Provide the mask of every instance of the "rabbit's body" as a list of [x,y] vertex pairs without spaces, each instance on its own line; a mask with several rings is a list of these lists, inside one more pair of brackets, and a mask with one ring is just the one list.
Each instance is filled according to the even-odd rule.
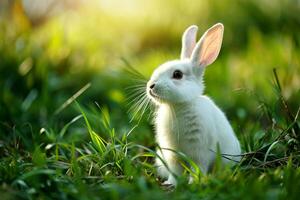
[[[168,165],[171,171],[178,175],[181,173],[181,168],[176,161],[176,154],[169,150],[170,149],[186,154],[190,158],[199,166],[203,173],[206,173],[212,165],[214,161],[218,146],[219,146],[221,154],[236,155],[240,155],[241,152],[239,143],[228,121],[223,113],[208,96],[200,95],[191,102],[181,103],[172,105],[166,104],[159,105],[155,122],[156,128],[156,140],[161,149],[158,152]],[[161,159],[156,160],[160,176],[172,178],[174,177],[169,177],[170,173],[161,162]],[[238,157],[232,157],[228,156],[231,159],[239,161]],[[226,163],[231,160],[224,158],[222,160]],[[168,181],[172,184],[172,179]]]
[[221,154],[225,154],[230,159],[222,158],[224,163],[230,162],[231,159],[238,161],[241,152],[239,142],[234,133],[225,115],[214,103],[211,99],[203,95],[204,85],[203,80],[204,68],[214,62],[218,55],[221,47],[223,34],[223,24],[217,24],[205,32],[205,33],[196,45],[196,38],[197,26],[190,26],[183,35],[182,42],[183,45],[180,60],[176,60],[164,63],[155,70],[147,84],[147,92],[148,96],[157,106],[156,117],[155,121],[157,142],[161,149],[157,151],[160,156],[165,162],[170,170],[167,169],[159,157],[157,160],[157,165],[159,174],[164,177],[168,178],[167,183],[176,184],[176,180],[170,171],[180,176],[182,170],[178,161],[176,152],[182,152],[190,158],[199,166],[203,173],[208,172],[216,157],[216,153],[219,149]]

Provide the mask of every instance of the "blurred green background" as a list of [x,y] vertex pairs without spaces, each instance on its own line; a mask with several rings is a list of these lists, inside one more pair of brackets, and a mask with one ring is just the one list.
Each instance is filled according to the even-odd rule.
[[[128,131],[138,122],[138,118],[130,122],[133,114],[128,111],[128,92],[125,88],[136,83],[123,71],[128,67],[124,60],[147,77],[160,64],[168,60],[180,58],[181,36],[186,27],[192,24],[199,25],[198,37],[208,28],[219,21],[225,25],[224,41],[220,55],[216,62],[207,68],[205,76],[206,92],[225,111],[240,139],[250,136],[261,138],[262,132],[272,125],[286,121],[286,115],[279,103],[279,99],[274,84],[273,68],[276,69],[281,85],[283,97],[289,102],[289,108],[294,116],[299,108],[300,89],[300,0],[253,0],[249,1],[235,0],[184,1],[180,0],[129,0],[125,1],[115,0],[52,0],[48,1],[30,0],[1,0],[0,5],[0,129],[1,155],[6,155],[3,146],[12,142],[16,132],[24,138],[24,149],[31,151],[45,141],[40,136],[40,129],[52,130],[54,134],[80,113],[74,103],[60,109],[65,102],[89,82],[90,87],[75,100],[86,109],[94,127],[103,138],[107,137],[100,127],[95,102],[109,112],[111,126],[120,132]],[[130,138],[131,141],[153,148],[155,142],[151,120],[144,117]],[[84,120],[69,127],[65,141],[77,143],[90,140],[85,128]],[[251,150],[245,141],[243,150]],[[263,105],[269,105],[266,112]]]
[[91,82],[91,87],[78,98],[78,102],[88,105],[95,102],[108,107],[118,128],[126,127],[130,118],[126,113],[126,99],[128,91],[123,88],[129,81],[120,73],[120,69],[127,67],[121,59],[124,59],[148,78],[155,67],[166,61],[179,58],[181,44],[181,35],[187,26],[194,24],[199,26],[198,38],[208,28],[217,22],[222,22],[225,26],[224,42],[221,53],[217,61],[207,69],[205,77],[207,87],[206,91],[226,112],[235,125],[238,133],[244,128],[245,122],[256,118],[259,104],[252,95],[268,101],[274,100],[272,68],[277,69],[285,97],[291,99],[292,109],[296,111],[299,101],[300,75],[300,2],[294,0],[272,1],[265,0],[239,1],[226,0],[222,1],[190,1],[170,0],[164,1],[154,0],[150,2],[145,0],[114,1],[59,1],[53,0],[45,2],[32,0],[1,1],[0,36],[0,108],[1,132],[7,133],[12,127],[21,126],[25,123],[31,123],[33,130],[54,124],[58,126],[75,115],[73,108],[67,108],[54,117],[54,112],[69,98],[87,83]]

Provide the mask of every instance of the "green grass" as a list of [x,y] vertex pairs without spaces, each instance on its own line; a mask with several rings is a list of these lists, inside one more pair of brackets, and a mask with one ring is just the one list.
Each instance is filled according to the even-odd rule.
[[[271,7],[267,2],[256,0],[251,1],[213,0],[201,4],[196,2],[187,5],[185,1],[176,0],[162,1],[154,0],[141,14],[138,10],[132,10],[124,16],[119,13],[111,13],[107,10],[86,7],[59,15],[38,26],[33,26],[18,8],[20,1],[7,13],[1,13],[0,24],[0,199],[298,199],[300,184],[300,133],[299,112],[300,86],[299,9],[292,0],[274,1]],[[179,54],[181,33],[189,24],[198,24],[201,32],[219,20],[225,24],[225,37],[220,57],[205,73],[206,92],[226,113],[241,143],[244,154],[242,161],[235,167],[227,168],[217,165],[211,174],[202,175],[200,171],[193,172],[187,164],[185,175],[178,178],[178,188],[172,188],[161,185],[154,166],[156,144],[149,109],[141,116],[130,109],[130,103],[132,88],[141,83],[140,79],[147,79],[157,65],[167,60],[177,58]],[[192,173],[196,181],[192,184],[187,184],[187,173]],[[185,156],[180,154],[183,163],[194,164]],[[189,15],[179,16],[178,10],[188,11]],[[142,74],[143,78],[131,66]]]
[[[196,174],[198,179],[191,185],[187,184],[186,176],[178,177],[180,183],[176,189],[165,188],[157,178],[156,172],[153,166],[153,157],[156,156],[152,146],[148,147],[135,142],[134,136],[143,132],[138,132],[134,124],[130,125],[131,129],[119,131],[112,127],[110,112],[107,108],[101,108],[96,104],[90,108],[86,108],[77,103],[72,103],[78,115],[58,129],[51,127],[42,128],[36,132],[32,129],[31,124],[24,124],[19,127],[6,128],[8,134],[1,139],[1,161],[0,165],[1,191],[5,199],[23,198],[28,199],[34,198],[50,199],[54,198],[63,199],[73,198],[78,199],[129,199],[136,198],[151,199],[164,198],[187,199],[193,198],[216,199],[262,198],[273,199],[297,199],[300,184],[299,157],[299,125],[296,121],[300,110],[294,118],[289,118],[288,102],[281,96],[281,87],[276,84],[278,99],[281,103],[280,107],[288,117],[274,116],[273,108],[265,104],[264,109],[270,121],[266,122],[266,128],[262,129],[255,134],[251,132],[240,138],[243,148],[246,152],[241,164],[231,169],[219,167],[215,168],[212,174],[205,176],[200,173]],[[279,121],[274,121],[276,117]]]

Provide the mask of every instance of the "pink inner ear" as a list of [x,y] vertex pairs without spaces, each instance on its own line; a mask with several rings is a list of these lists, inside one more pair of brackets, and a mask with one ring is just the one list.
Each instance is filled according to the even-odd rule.
[[214,26],[206,31],[197,44],[192,54],[192,60],[196,65],[200,65],[201,67],[205,67],[213,63],[216,59],[220,51],[223,35],[223,25],[221,24],[217,24]]
[[215,52],[212,52],[207,55],[205,55],[205,59],[201,59],[201,61],[200,65],[205,67],[209,64],[211,60],[213,60],[214,57],[216,57]]
[[210,65],[210,64],[214,62],[214,61],[217,57],[219,53],[221,45],[221,42],[222,40],[219,34],[221,34],[220,33],[216,31],[207,35],[203,44],[203,52],[201,52],[200,61],[201,65],[204,66]]
[[205,55],[205,59],[201,60],[201,61],[200,65],[205,67],[210,64],[211,60],[212,60],[216,57],[216,53],[214,52],[212,52],[207,55]]

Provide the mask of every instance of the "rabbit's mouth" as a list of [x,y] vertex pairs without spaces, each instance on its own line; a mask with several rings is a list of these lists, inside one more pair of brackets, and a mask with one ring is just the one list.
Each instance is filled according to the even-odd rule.
[[156,99],[160,99],[160,97],[151,90],[149,90],[149,94],[154,98]]
[[156,91],[150,90],[148,90],[147,93],[148,93],[148,97],[155,103],[160,103],[158,104],[165,102],[165,100],[164,96],[161,95],[156,93]]
[[160,102],[160,103],[164,101],[164,98],[158,95],[154,92],[151,90],[149,90],[149,93],[151,97],[152,97],[154,101]]

